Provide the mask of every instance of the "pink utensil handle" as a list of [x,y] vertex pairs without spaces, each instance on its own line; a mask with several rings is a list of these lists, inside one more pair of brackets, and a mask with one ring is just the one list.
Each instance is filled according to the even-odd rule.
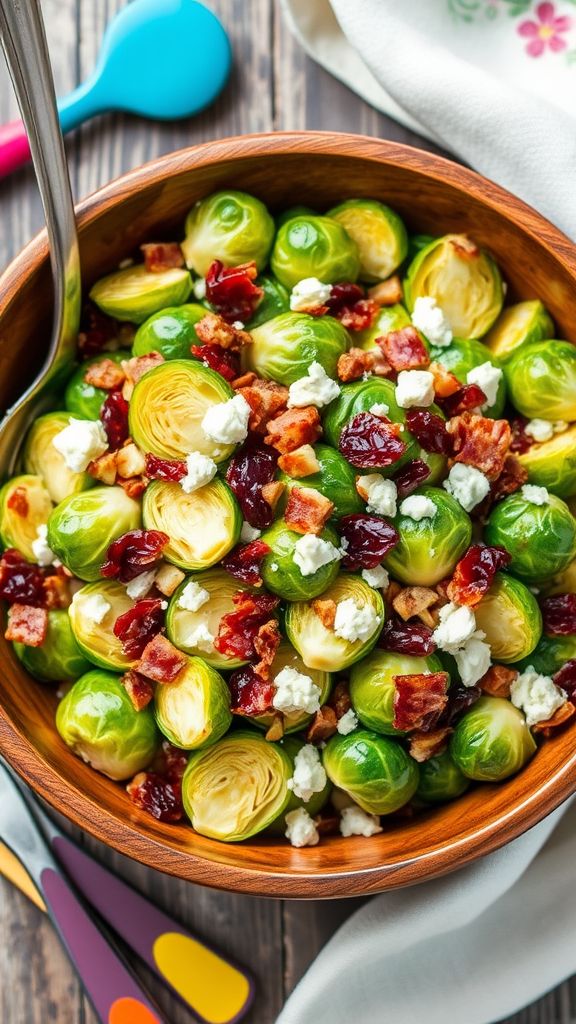
[[18,120],[0,126],[0,177],[6,176],[17,168],[30,160],[30,150],[25,130],[22,121]]

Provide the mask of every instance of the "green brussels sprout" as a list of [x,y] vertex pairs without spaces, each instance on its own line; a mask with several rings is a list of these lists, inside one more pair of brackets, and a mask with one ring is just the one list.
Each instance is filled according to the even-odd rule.
[[550,636],[543,634],[533,652],[512,666],[522,672],[531,666],[537,673],[548,676],[552,676],[562,668],[566,662],[576,658],[576,635],[568,635]]
[[457,724],[449,746],[450,755],[457,766],[467,778],[478,781],[493,782],[501,781],[518,772],[534,754],[537,748],[523,714],[506,699],[494,697],[481,697],[463,716]]
[[212,745],[226,733],[232,721],[230,709],[230,691],[222,676],[200,658],[192,656],[174,682],[156,688],[154,703],[155,716],[158,727],[165,737],[174,745],[185,750],[198,750]]
[[69,425],[70,416],[69,412],[50,412],[36,419],[27,436],[24,451],[24,467],[26,472],[40,477],[52,501],[57,504],[68,496],[93,486],[96,480],[87,473],[78,473],[68,468],[63,456],[52,444],[54,437]]
[[483,630],[495,661],[505,663],[514,662],[530,654],[536,646],[542,633],[542,617],[538,603],[528,587],[518,580],[504,573],[497,573],[488,591],[474,609],[478,629]]
[[216,478],[190,494],[185,493],[179,484],[157,480],[148,485],[143,498],[142,517],[145,528],[162,531],[168,535],[170,539],[162,554],[165,559],[185,570],[202,570],[216,564],[233,548],[239,539],[242,523],[242,514],[231,490],[222,480]]
[[302,279],[313,277],[330,284],[342,281],[356,281],[360,268],[360,258],[357,245],[340,223],[326,216],[297,216],[286,222],[278,229],[270,260],[273,273],[286,288],[291,289]]
[[188,270],[181,268],[172,268],[157,272],[148,272],[144,265],[136,265],[115,272],[97,281],[90,291],[90,297],[103,313],[120,321],[126,321],[140,324],[149,318],[152,314],[169,306],[177,306],[186,302],[192,290],[192,280]]
[[[342,429],[359,413],[369,411],[373,405],[383,404],[389,407],[388,417],[393,423],[405,424],[406,411],[399,406],[396,401],[394,384],[390,381],[379,377],[372,377],[367,380],[346,384],[341,389],[340,395],[326,408],[323,418],[324,438],[337,450]],[[417,457],[420,457],[420,447],[405,428],[401,436],[407,447],[403,456],[392,465],[378,470],[383,476],[392,475],[398,468]]]
[[576,496],[576,424],[568,429],[555,435],[548,441],[534,444],[524,453],[517,456],[528,473],[529,483],[545,487],[562,499]]
[[[430,351],[430,357],[432,361],[439,363],[456,376],[463,384],[467,384],[467,374],[476,367],[488,363],[499,368],[496,359],[486,349],[483,343],[473,339],[454,338],[448,347],[432,347]],[[492,418],[497,418],[502,415],[506,400],[506,385],[502,374],[499,383],[495,402],[483,410],[483,415]]]
[[365,350],[377,348],[376,339],[403,328],[411,324],[411,319],[403,305],[399,304],[381,307],[374,321],[371,326],[361,331],[355,332],[354,339],[354,345]]
[[208,310],[197,302],[159,310],[146,320],[138,329],[134,338],[132,351],[134,356],[141,356],[154,351],[160,353],[167,360],[191,358],[191,346],[202,344],[195,331],[195,325],[206,316]]
[[350,342],[348,333],[339,321],[329,316],[319,318],[303,313],[286,312],[263,323],[252,331],[252,343],[242,351],[244,369],[254,371],[258,376],[284,384],[288,386],[306,375],[310,364],[315,361],[321,364],[328,375],[336,380],[338,359],[348,349]]
[[394,702],[396,690],[395,676],[443,671],[442,664],[436,656],[418,657],[376,649],[353,666],[350,676],[350,696],[353,708],[362,725],[376,732],[391,735],[404,735],[393,724],[395,715]]
[[211,838],[231,842],[242,841],[264,830],[286,809],[290,796],[287,784],[292,775],[292,761],[287,752],[278,744],[267,741],[255,731],[240,731],[229,734],[207,749],[192,754],[182,781],[182,796],[185,811],[197,833]]
[[230,386],[218,373],[193,360],[173,359],[158,366],[145,374],[136,385],[130,401],[129,414],[130,435],[142,450],[166,459],[184,459],[192,452],[197,452],[219,462],[227,458],[236,445],[220,445],[206,436],[201,426],[203,418],[209,408],[235,396]]
[[48,627],[45,639],[41,646],[33,647],[17,642],[13,644],[16,655],[27,671],[36,679],[47,682],[55,682],[77,678],[90,670],[91,665],[85,658],[73,635],[67,611],[63,609],[51,609],[48,613]]
[[114,635],[113,628],[117,618],[133,607],[134,602],[128,595],[124,586],[113,580],[97,580],[96,582],[87,584],[75,593],[68,611],[71,628],[77,644],[85,657],[98,667],[115,671],[125,671],[136,664],[136,660],[128,658],[123,652],[121,641]]
[[284,210],[276,216],[275,221],[277,230],[290,220],[299,217],[318,216],[318,212],[303,204],[298,204]]
[[354,640],[346,639],[334,630],[326,628],[317,613],[312,600],[301,600],[289,605],[285,613],[285,627],[287,636],[302,658],[305,665],[309,668],[335,672],[341,671],[363,658],[374,647],[385,619],[385,607],[380,591],[371,587],[359,576],[351,574],[342,574],[322,594],[324,600],[332,600],[337,604],[352,600],[358,609],[367,609],[365,626],[360,636]]
[[37,475],[27,474],[11,478],[0,490],[0,541],[5,548],[15,547],[28,561],[35,562],[36,558],[32,546],[38,535],[38,528],[46,524],[52,511],[52,504],[49,493],[41,477]]
[[458,798],[469,788],[470,782],[453,760],[448,751],[444,752],[431,758],[420,765],[419,780],[416,797],[430,804],[447,802]]
[[463,338],[478,338],[486,334],[500,313],[503,303],[503,289],[501,276],[496,264],[488,252],[479,248],[465,235],[450,234],[433,241],[418,253],[409,266],[404,284],[404,295],[408,309],[412,313],[417,297],[433,297],[442,309],[455,336]]
[[313,448],[320,467],[318,471],[305,477],[294,478],[281,471],[278,478],[285,484],[288,494],[294,485],[300,488],[313,488],[333,503],[334,507],[331,518],[336,521],[343,516],[364,511],[364,504],[359,496],[355,486],[356,472],[338,450],[328,445],[318,444]]
[[[332,790],[332,786],[328,778],[326,784],[320,792],[313,793],[309,800],[305,801],[290,791],[290,799],[285,809],[268,828],[267,832],[273,835],[285,836],[286,826],[286,815],[292,811],[304,807],[311,817],[318,815],[326,803]],[[291,759],[293,773],[295,758],[304,745],[303,741],[296,737],[288,736],[282,740],[281,745]]]
[[528,345],[554,336],[554,325],[552,319],[543,305],[539,300],[529,300],[511,306],[504,309],[491,329],[486,336],[484,342],[495,358],[499,360],[500,365],[507,363],[520,349]]
[[328,742],[323,755],[323,762],[328,777],[333,784],[344,791],[366,812],[381,815],[393,813],[409,801],[417,789],[419,775],[416,763],[397,741],[363,729],[345,736],[335,735]]
[[185,227],[185,239],[181,246],[188,267],[204,278],[213,261],[218,260],[228,267],[254,261],[260,271],[266,266],[269,251],[273,241],[275,228],[274,221],[263,203],[255,197],[240,191],[227,190],[212,194],[198,201],[187,216]]
[[[246,664],[245,660],[230,657],[221,653],[214,648],[213,640],[217,635],[222,617],[233,612],[235,608],[232,598],[239,588],[238,580],[222,569],[215,567],[186,578],[172,596],[166,616],[167,633],[172,643],[187,654],[201,657],[211,666],[218,669],[234,669]],[[186,601],[185,590],[189,583],[194,583],[208,594],[209,598],[195,612],[185,607]]]
[[360,279],[369,283],[380,281],[390,276],[404,260],[408,251],[408,238],[405,226],[398,214],[388,206],[376,200],[364,199],[348,199],[327,212],[327,216],[337,220],[357,244],[360,256]]
[[565,502],[551,494],[545,504],[537,505],[530,501],[520,491],[510,495],[493,508],[485,528],[485,540],[488,545],[504,547],[512,557],[509,570],[529,584],[537,584],[565,570],[576,555],[576,522]]
[[518,411],[529,419],[538,418],[553,421],[576,421],[576,346],[566,341],[547,340],[524,347],[503,367],[511,399]]
[[271,275],[262,275],[257,279],[256,284],[263,289],[264,294],[253,315],[246,325],[246,329],[250,331],[281,314],[290,311],[290,295],[287,289]]
[[[270,676],[272,680],[284,669],[289,667],[310,678],[315,685],[320,689],[320,705],[325,704],[329,697],[332,685],[332,676],[328,671],[317,669],[311,669],[305,665],[300,655],[288,641],[282,640],[270,668]],[[304,711],[283,712],[284,735],[302,730],[307,727],[313,716],[308,714]],[[268,730],[274,721],[274,712],[250,718],[251,722]],[[289,806],[289,810],[294,808]]]
[[56,728],[66,745],[94,769],[116,781],[126,780],[149,765],[159,747],[159,735],[152,711],[149,707],[136,711],[125,688],[117,675],[94,668],[79,678],[59,704],[56,714]]
[[72,495],[62,501],[52,512],[48,521],[48,545],[56,555],[70,571],[81,579],[90,582],[99,578],[101,566],[105,561],[109,545],[126,532],[139,528],[141,524],[140,506],[118,486],[102,486]]
[[289,529],[284,520],[278,520],[262,534],[261,540],[270,547],[261,564],[261,574],[266,588],[283,599],[289,601],[301,601],[308,597],[318,597],[335,580],[339,570],[339,538],[331,527],[325,527],[319,536],[320,540],[332,546],[334,551],[326,550],[326,555],[332,557],[330,561],[305,576],[301,570],[298,553],[304,545],[296,546],[302,539],[303,535]]
[[394,521],[400,540],[384,561],[384,565],[395,578],[408,585],[432,586],[451,574],[457,562],[470,545],[472,534],[472,528],[470,518],[458,502],[443,489],[431,487],[421,487],[410,497],[419,496],[427,498],[436,506],[436,512],[431,518],[425,517],[418,521],[402,512],[403,502]]
[[[110,392],[88,383],[85,379],[87,370],[93,366],[108,360],[118,364],[128,357],[126,350],[117,352],[104,352],[82,363],[77,368],[69,379],[64,396],[64,404],[67,411],[75,417],[94,420],[98,420],[104,402]],[[63,427],[68,425],[69,415],[67,415]]]

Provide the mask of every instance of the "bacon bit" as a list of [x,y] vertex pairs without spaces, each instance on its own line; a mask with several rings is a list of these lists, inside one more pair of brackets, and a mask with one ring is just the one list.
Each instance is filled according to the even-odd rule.
[[355,468],[383,468],[392,465],[402,457],[406,450],[406,444],[399,436],[401,424],[386,422],[381,418],[369,412],[361,412],[354,416],[350,422],[345,425],[341,433],[338,446],[340,451]]
[[39,567],[26,561],[19,551],[12,547],[4,551],[0,559],[0,598],[6,601],[10,604],[17,603],[39,607],[45,605],[44,575]]
[[519,454],[524,454],[532,447],[534,440],[525,431],[528,421],[524,417],[519,417],[511,420],[512,441],[511,439],[510,451]]
[[394,609],[405,622],[414,617],[420,618],[423,623],[431,628],[435,627],[435,622],[428,609],[438,603],[438,596],[436,591],[426,587],[418,586],[411,586],[400,590],[391,603]]
[[166,684],[174,682],[186,666],[188,657],[179,650],[162,634],[158,633],[155,637],[146,644],[137,667],[139,673],[161,684]]
[[320,534],[331,514],[335,504],[318,491],[310,488],[302,488],[295,486],[291,489],[284,516],[286,524],[291,530],[304,534]]
[[576,593],[565,593],[546,598],[540,603],[543,619],[544,634],[555,636],[576,634]]
[[496,480],[502,472],[511,441],[511,431],[508,421],[489,419],[476,414],[464,413],[450,420],[447,425],[448,432],[452,436],[456,462],[460,462],[478,469],[491,481]]
[[238,354],[230,349],[225,349],[221,345],[213,344],[203,344],[201,345],[192,345],[190,350],[192,355],[202,362],[204,365],[218,373],[227,381],[232,382],[237,378],[240,371],[240,363]]
[[383,518],[365,513],[357,513],[345,516],[340,519],[339,528],[342,541],[345,545],[345,552],[342,563],[345,568],[351,571],[355,571],[359,569],[372,569],[379,565],[385,557],[398,542],[399,536],[394,526]]
[[45,604],[48,609],[63,609],[68,608],[71,602],[69,579],[66,576],[55,573],[44,578],[43,585],[45,597]]
[[277,619],[273,618],[266,622],[260,626],[254,640],[254,649],[256,654],[260,660],[254,666],[254,671],[264,679],[268,679],[270,667],[273,662],[280,644],[281,640]]
[[126,401],[129,401],[135,386],[144,375],[153,369],[162,364],[165,360],[161,353],[156,351],[152,351],[144,355],[135,357],[122,361],[121,365],[126,377],[122,391],[122,395]]
[[242,395],[250,407],[251,411],[248,426],[251,431],[261,434],[266,434],[268,422],[272,420],[286,409],[288,398],[288,388],[275,382],[256,379],[252,385],[238,389],[238,393]]
[[334,628],[337,606],[335,601],[331,599],[316,599],[312,601],[312,609],[326,629],[331,630]]
[[245,519],[251,526],[262,529],[270,525],[273,517],[273,508],[263,495],[263,488],[272,482],[276,471],[277,453],[251,438],[247,440],[236,452],[230,461],[226,474],[226,480],[238,501]]
[[273,684],[268,680],[264,679],[255,672],[253,666],[245,666],[232,673],[228,681],[231,695],[231,703],[230,710],[235,714],[249,717],[264,714],[273,709],[272,703],[275,691]]
[[386,280],[382,281],[368,289],[368,297],[380,307],[393,305],[402,302],[403,294],[402,284],[399,275],[393,275]]
[[84,381],[88,384],[100,389],[111,391],[121,388],[125,379],[125,374],[121,366],[111,359],[106,358],[88,367],[84,375]]
[[83,357],[87,358],[98,354],[118,336],[118,325],[116,321],[102,313],[92,302],[88,302],[83,306],[81,328],[78,337],[78,348]]
[[478,684],[483,693],[496,697],[509,698],[512,684],[519,675],[518,671],[499,664],[496,664],[491,666],[482,678],[480,679]]
[[113,629],[114,635],[121,641],[123,654],[132,661],[140,658],[148,642],[163,630],[164,616],[161,600],[156,598],[141,600],[116,619]]
[[554,683],[563,689],[571,699],[576,699],[576,659],[569,659],[563,666],[553,677]]
[[402,499],[412,493],[430,476],[431,471],[429,466],[422,459],[416,459],[411,461],[406,465],[402,467],[393,474],[392,479],[396,485],[398,498]]
[[88,464],[87,471],[93,478],[105,484],[110,486],[115,483],[117,476],[117,469],[118,451],[108,451]]
[[140,246],[140,249],[143,253],[146,271],[150,273],[160,273],[166,270],[171,269],[181,268],[185,266],[184,256],[178,243],[173,242],[171,243],[147,243]]
[[265,438],[265,443],[273,447],[281,454],[286,454],[295,450],[306,444],[315,444],[322,432],[319,410],[314,406],[290,409],[267,423],[268,433]]
[[432,719],[437,719],[448,703],[447,689],[450,681],[448,672],[441,672],[398,675],[393,676],[395,685],[394,708],[394,728],[406,731],[423,729]]
[[567,701],[559,708],[555,712],[551,718],[545,721],[539,722],[532,727],[532,731],[536,733],[542,733],[545,738],[550,738],[555,730],[563,726],[575,716],[576,712],[576,707],[571,701]]
[[470,546],[461,560],[457,563],[452,577],[447,586],[447,595],[451,601],[457,604],[471,606],[477,605],[488,591],[497,572],[507,567],[512,559],[509,553],[502,547],[492,547],[476,544]]
[[456,235],[449,239],[450,244],[457,254],[460,259],[470,261],[476,259],[479,255],[480,251],[477,245],[467,235]]
[[177,823],[183,818],[184,812],[181,797],[181,784],[170,780],[155,772],[139,772],[126,787],[127,792],[134,805],[150,814],[159,821],[170,823]]
[[274,511],[278,502],[283,494],[285,489],[285,484],[280,481],[272,481],[269,483],[264,485],[261,491],[263,499],[270,507]]
[[146,466],[146,460],[144,455],[134,443],[130,442],[117,452],[117,471],[119,475],[125,479],[130,479],[141,475],[145,472]]
[[263,540],[256,539],[250,543],[236,546],[231,552],[222,559],[221,566],[231,575],[248,585],[261,586],[263,582],[260,571],[261,562],[271,549]]
[[436,651],[436,645],[432,636],[432,630],[423,624],[403,623],[396,619],[390,618],[385,623],[378,641],[378,646],[385,650],[397,653],[403,653],[416,656],[428,656]]
[[528,480],[528,472],[515,455],[510,454],[506,456],[501,474],[492,485],[490,496],[492,501],[496,501],[507,495],[516,491]]
[[392,368],[378,348],[371,349],[366,351],[359,348],[353,347],[347,352],[342,354],[339,358],[337,366],[338,377],[341,381],[346,382],[358,379],[367,374],[373,374],[383,377],[389,377],[392,373]]
[[446,749],[448,738],[453,731],[452,727],[447,726],[428,732],[414,731],[409,738],[409,752],[412,758],[419,763],[423,763],[440,754]]
[[8,508],[21,518],[26,518],[29,511],[29,504],[26,489],[21,486],[17,486],[11,493],[6,503]]
[[306,739],[308,743],[318,744],[328,739],[337,733],[337,718],[335,710],[331,707],[327,705],[323,705],[316,713],[306,732]]
[[267,623],[279,602],[279,598],[266,593],[255,594],[245,591],[240,591],[233,595],[234,611],[223,616],[220,622],[218,634],[214,642],[215,648],[221,653],[229,657],[249,660],[257,656],[254,643],[260,627]]
[[282,739],[284,735],[284,716],[281,711],[273,715],[272,723],[265,734],[265,739],[270,742],[276,742]]
[[349,690],[348,682],[342,681],[337,683],[331,695],[329,703],[334,710],[339,721],[352,707]]
[[461,383],[457,377],[449,371],[441,364],[437,362],[431,362],[427,370],[432,373],[434,380],[434,390],[437,399],[445,399],[455,394],[460,391],[462,387]]
[[254,283],[258,273],[256,263],[252,261],[233,267],[226,268],[221,261],[215,260],[210,266],[206,275],[206,297],[215,310],[228,322],[240,321],[247,322],[252,318],[264,295],[263,289]]
[[428,452],[448,456],[452,454],[452,440],[445,423],[441,417],[426,410],[413,410],[408,411],[406,415],[406,425],[423,449]]
[[150,682],[137,672],[133,670],[129,670],[120,679],[121,684],[125,687],[134,709],[139,712],[149,705],[154,696],[154,690]]
[[247,345],[252,343],[252,338],[249,333],[230,324],[221,316],[215,313],[208,313],[201,320],[194,325],[197,336],[203,344],[217,346],[235,352],[239,351]]
[[356,284],[344,282],[332,286],[330,296],[326,303],[326,308],[329,314],[340,320],[344,327],[352,331],[359,331],[369,328],[377,317],[379,306],[374,300],[366,299],[363,288]]
[[48,611],[44,608],[18,603],[14,603],[11,607],[8,614],[8,624],[5,634],[5,639],[23,644],[32,647],[41,647],[47,635],[48,623]]
[[231,385],[234,390],[238,390],[245,387],[248,387],[258,380],[257,375],[251,371],[249,371],[232,380]]
[[127,399],[120,392],[116,391],[109,394],[104,402],[100,412],[100,419],[102,423],[111,449],[119,449],[129,436],[128,413],[129,408]]
[[376,341],[390,364],[395,371],[427,368],[430,364],[430,358],[423,342],[417,330],[412,326],[407,326],[396,331],[389,332],[387,335],[377,338]]
[[107,559],[101,569],[101,573],[104,577],[117,579],[122,583],[127,583],[143,572],[153,569],[158,565],[163,551],[170,539],[166,533],[155,530],[135,529],[124,534],[110,545],[107,552]]
[[312,446],[307,443],[294,451],[282,456],[278,460],[278,465],[281,470],[293,478],[299,479],[320,472],[321,468],[320,464]]
[[179,482],[187,473],[187,468],[184,460],[170,460],[158,457],[150,453],[146,453],[145,460],[145,473],[149,478],[172,482]]
[[154,581],[154,585],[159,592],[170,598],[185,577],[185,573],[175,566],[166,563],[160,568],[155,577]]
[[135,500],[139,499],[147,488],[149,481],[148,477],[142,476],[140,477],[132,478],[127,480],[120,477],[117,481],[129,497]]
[[468,384],[461,386],[460,390],[444,399],[439,399],[439,404],[441,404],[447,416],[451,417],[468,412],[484,405],[487,401],[486,396],[479,386],[474,384]]

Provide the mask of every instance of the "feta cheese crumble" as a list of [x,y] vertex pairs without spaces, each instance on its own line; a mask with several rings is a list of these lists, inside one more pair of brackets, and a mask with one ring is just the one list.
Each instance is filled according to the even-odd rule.
[[48,529],[47,524],[42,524],[37,527],[37,536],[32,542],[31,546],[34,557],[38,565],[45,567],[53,564],[56,556],[49,546],[47,540],[47,535]]
[[75,472],[85,472],[90,462],[102,455],[108,448],[108,440],[101,421],[81,420],[71,417],[68,426],[53,437],[52,444],[63,457],[66,467]]
[[311,277],[300,280],[293,288],[290,297],[290,310],[296,312],[304,312],[319,306],[323,306],[330,297],[332,288],[331,284],[325,284],[315,277]]
[[363,569],[361,575],[366,583],[376,589],[387,589],[390,581],[388,571],[381,565],[376,567],[373,569]]
[[294,760],[294,772],[292,778],[288,780],[287,785],[294,795],[306,802],[316,793],[321,792],[326,785],[327,775],[320,759],[319,751],[313,744],[305,744],[298,752]]
[[477,468],[460,463],[455,463],[450,470],[448,477],[443,483],[444,489],[456,499],[465,511],[469,512],[473,509],[486,497],[490,489],[490,483],[486,476]]
[[434,376],[427,370],[402,370],[398,375],[395,391],[396,402],[401,408],[426,407],[434,403]]
[[521,494],[526,501],[537,506],[542,506],[550,503],[550,495],[548,491],[545,487],[528,484],[524,484],[521,488]]
[[356,729],[358,725],[358,719],[353,709],[351,708],[338,720],[337,727],[338,733],[342,735],[348,735]]
[[390,410],[388,405],[384,403],[376,403],[370,407],[369,412],[374,415],[378,417],[384,418],[388,416]]
[[261,530],[251,526],[248,522],[244,520],[242,526],[240,536],[240,541],[243,543],[249,543],[257,539],[261,536]]
[[191,612],[196,612],[208,602],[210,598],[209,592],[194,581],[189,581],[185,586],[179,596],[177,602],[178,607]]
[[126,586],[126,594],[133,600],[138,600],[145,597],[153,586],[156,575],[156,570],[151,570],[140,574],[130,581]]
[[100,594],[96,593],[90,595],[82,601],[82,617],[85,619],[98,625],[102,624],[106,616],[111,611],[112,605]]
[[437,647],[446,652],[453,654],[461,648],[476,633],[476,622],[474,613],[468,606],[459,606],[453,603],[448,603],[439,610],[439,623],[432,635]]
[[340,825],[340,831],[343,837],[348,837],[358,835],[369,837],[382,832],[383,830],[377,815],[367,813],[357,805],[345,807],[341,812]]
[[310,676],[300,673],[291,666],[287,666],[275,676],[273,683],[275,690],[272,702],[274,708],[287,714],[303,711],[309,714],[314,714],[320,707],[321,688],[315,684]]
[[412,323],[417,330],[421,331],[432,345],[439,347],[446,347],[450,345],[453,337],[452,330],[443,310],[438,304],[435,298],[431,296],[423,296],[416,299],[411,317]]
[[454,656],[463,686],[472,687],[489,670],[491,663],[491,650],[489,646],[484,640],[485,634],[481,631],[476,631],[471,638],[467,640],[462,649],[454,652]]
[[322,365],[315,360],[308,366],[307,376],[299,379],[290,385],[289,389],[288,408],[300,408],[312,405],[321,408],[336,398],[340,393],[340,386],[327,375]]
[[195,648],[202,651],[209,652],[213,651],[213,645],[215,637],[210,631],[205,623],[198,623],[186,636],[184,640],[185,646],[189,648]]
[[187,470],[186,474],[179,482],[182,489],[185,493],[189,494],[194,492],[212,480],[218,470],[215,462],[211,458],[196,451],[187,455],[186,460],[186,466]]
[[370,605],[358,606],[353,599],[348,598],[337,603],[334,625],[334,631],[337,636],[352,643],[358,640],[366,641],[371,638],[380,624],[381,618]]
[[386,516],[395,516],[397,508],[397,488],[395,482],[385,479],[380,473],[372,473],[358,478],[356,486],[359,494],[367,503],[367,511]]
[[300,807],[287,813],[285,817],[286,826],[285,835],[290,842],[292,846],[299,848],[307,846],[314,846],[318,844],[319,840],[319,834],[314,821],[304,807]]
[[251,412],[251,408],[243,395],[238,394],[224,403],[218,403],[210,407],[204,415],[201,425],[204,434],[210,439],[218,443],[231,444],[243,441],[246,437],[248,432],[248,423]]
[[206,296],[206,280],[203,278],[199,278],[194,281],[193,286],[193,291],[195,298],[200,301],[204,300]]
[[524,432],[536,442],[541,443],[548,441],[556,434],[564,432],[568,429],[568,423],[564,421],[557,421],[553,422],[538,418],[534,418],[527,423],[524,428]]
[[481,407],[482,411],[488,408],[496,402],[499,386],[503,376],[503,371],[499,368],[494,366],[490,361],[486,362],[478,366],[472,368],[467,374],[467,383],[476,385],[481,388],[486,397],[486,401]]
[[305,534],[294,544],[293,559],[303,576],[311,576],[323,566],[341,558],[341,552],[330,542],[322,539],[312,534]]
[[418,522],[425,518],[430,519],[434,518],[437,510],[436,506],[433,500],[423,495],[411,495],[404,499],[400,506],[400,514]]
[[542,721],[546,721],[551,718],[555,711],[566,703],[567,699],[566,693],[554,683],[551,677],[540,674],[532,666],[528,666],[524,672],[511,684],[511,700],[514,706],[524,711],[528,727]]

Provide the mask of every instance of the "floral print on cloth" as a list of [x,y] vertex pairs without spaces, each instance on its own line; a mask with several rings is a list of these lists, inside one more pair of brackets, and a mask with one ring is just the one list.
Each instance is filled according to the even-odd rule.
[[550,55],[576,66],[576,0],[541,1],[527,0],[447,0],[448,10],[456,22],[472,24],[506,18],[511,41],[523,49],[525,56],[532,59]]

